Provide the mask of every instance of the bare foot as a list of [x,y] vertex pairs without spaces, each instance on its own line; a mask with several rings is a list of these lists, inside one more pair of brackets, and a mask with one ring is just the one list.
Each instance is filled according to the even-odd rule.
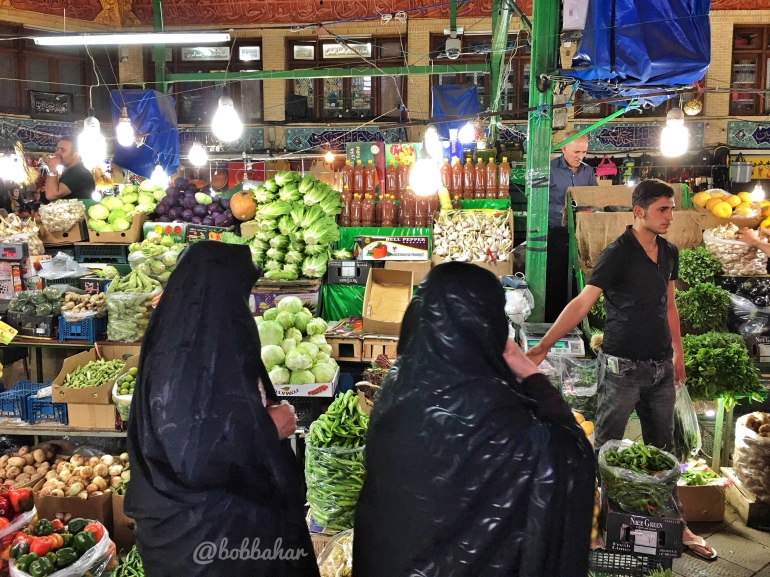
[[695,554],[707,560],[712,560],[717,558],[717,551],[712,547],[701,537],[694,534],[689,528],[685,527],[683,537],[683,543]]

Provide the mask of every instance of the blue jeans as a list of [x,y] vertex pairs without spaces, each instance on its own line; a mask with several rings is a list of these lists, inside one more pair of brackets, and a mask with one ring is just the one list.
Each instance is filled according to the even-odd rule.
[[645,443],[667,451],[673,449],[674,409],[676,398],[673,363],[671,358],[661,361],[633,361],[622,358],[609,356],[600,351],[598,355],[598,408],[595,426],[595,445],[597,452],[607,441],[623,439],[628,420],[635,409],[639,418]]

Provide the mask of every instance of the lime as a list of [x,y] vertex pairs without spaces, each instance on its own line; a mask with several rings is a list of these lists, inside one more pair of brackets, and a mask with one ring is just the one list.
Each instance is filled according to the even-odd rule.
[[129,369],[129,375],[134,376],[137,374],[138,370],[138,369],[134,367]]

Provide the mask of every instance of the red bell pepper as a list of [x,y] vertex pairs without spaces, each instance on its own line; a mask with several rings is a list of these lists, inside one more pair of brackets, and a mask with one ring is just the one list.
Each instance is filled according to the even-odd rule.
[[48,537],[35,537],[30,544],[29,552],[34,553],[38,555],[38,557],[43,557],[50,551],[52,547],[52,543]]
[[11,518],[14,513],[11,503],[10,499],[7,493],[0,493],[0,517]]
[[65,526],[63,522],[59,519],[55,519],[51,521],[51,523],[55,532],[61,532],[64,528]]
[[97,543],[101,540],[104,535],[104,529],[101,524],[97,523],[93,523],[86,526],[83,530],[92,532],[96,538]]
[[9,495],[11,504],[14,510],[18,513],[32,510],[34,504],[31,491],[27,488],[20,488],[18,489],[13,489],[9,490]]

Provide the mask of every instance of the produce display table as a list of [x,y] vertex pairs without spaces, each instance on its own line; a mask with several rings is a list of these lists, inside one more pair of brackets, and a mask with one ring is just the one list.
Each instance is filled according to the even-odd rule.
[[123,431],[104,429],[89,429],[80,427],[60,426],[51,425],[50,423],[42,423],[35,425],[22,424],[20,425],[4,425],[0,424],[0,435],[31,435],[35,438],[34,444],[39,444],[39,437],[44,436],[62,437],[66,436],[79,437],[89,436],[102,437],[126,437],[127,432]]
[[60,342],[56,339],[41,339],[25,337],[15,337],[8,346],[0,344],[0,347],[24,347],[34,349],[35,353],[35,360],[36,382],[44,382],[43,371],[42,349],[86,350],[94,347],[95,344],[79,340]]

